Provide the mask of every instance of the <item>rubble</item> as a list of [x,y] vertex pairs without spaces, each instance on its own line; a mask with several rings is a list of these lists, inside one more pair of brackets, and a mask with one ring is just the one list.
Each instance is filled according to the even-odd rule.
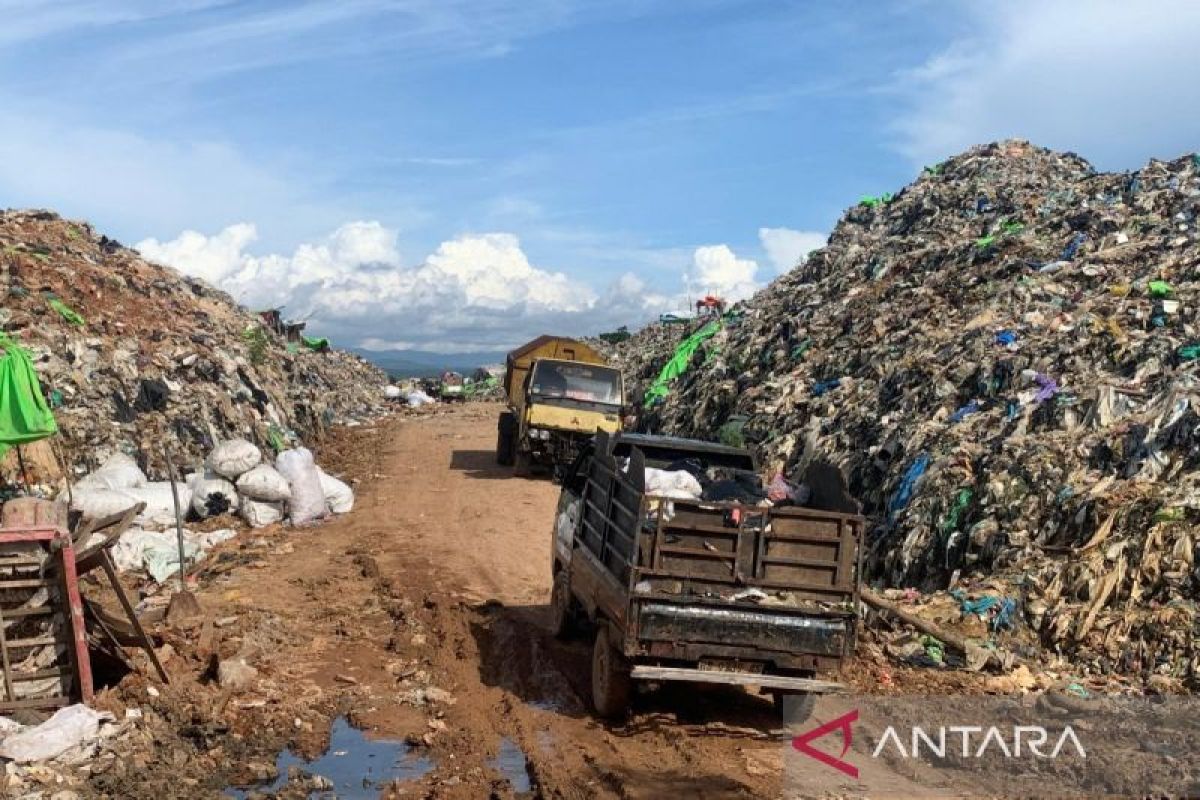
[[[1082,673],[1171,677],[1194,689],[1199,679],[1194,522],[1200,519],[1200,244],[1200,156],[1153,162],[1133,173],[1098,173],[1079,156],[1009,141],[978,147],[931,167],[904,189],[849,208],[821,251],[731,312],[667,388],[665,397],[642,410],[641,429],[753,445],[767,465],[794,475],[816,454],[836,460],[874,524],[865,552],[868,577],[878,583],[932,590],[958,585],[970,576],[987,576],[1015,601],[1013,620]],[[644,393],[694,325],[680,333],[658,324],[617,347],[630,384]]]
[[[87,223],[67,221],[48,211],[1,211],[0,216],[0,290],[6,295],[0,326],[33,354],[33,363],[62,432],[53,447],[82,475],[116,452],[128,452],[151,478],[164,478],[163,446],[177,462],[197,467],[218,442],[242,437],[266,451],[279,450],[291,441],[318,442],[329,424],[362,422],[384,412],[385,373],[358,357],[338,350],[314,350],[290,342],[262,317],[238,306],[232,298],[200,281],[143,259],[138,253],[96,233]],[[35,481],[54,481],[58,459],[50,454]]]

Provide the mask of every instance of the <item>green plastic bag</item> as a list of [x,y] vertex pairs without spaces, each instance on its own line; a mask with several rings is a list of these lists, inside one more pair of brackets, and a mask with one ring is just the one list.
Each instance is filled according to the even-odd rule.
[[1164,298],[1170,295],[1173,290],[1169,283],[1162,281],[1150,281],[1148,287],[1151,296],[1157,298]]
[[0,361],[0,454],[10,446],[39,440],[57,432],[58,428],[52,412],[43,394],[39,381],[28,352],[15,343],[10,337],[0,333],[0,349],[4,350]]
[[671,359],[665,364],[658,377],[644,395],[644,404],[647,408],[666,397],[669,392],[668,387],[673,380],[686,372],[696,351],[704,341],[712,337],[720,330],[721,324],[720,320],[714,320],[681,342]]
[[310,350],[319,352],[329,349],[330,343],[328,338],[320,337],[310,337],[301,335],[301,340],[304,347]]
[[48,304],[61,315],[64,319],[73,324],[81,326],[85,325],[85,321],[83,317],[60,300],[56,298],[50,298]]

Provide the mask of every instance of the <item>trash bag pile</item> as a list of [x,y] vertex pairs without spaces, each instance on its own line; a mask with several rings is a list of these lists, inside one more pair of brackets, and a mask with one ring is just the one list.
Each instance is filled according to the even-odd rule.
[[171,269],[145,261],[137,252],[93,231],[86,223],[68,221],[46,211],[0,211],[0,329],[28,351],[60,430],[59,445],[68,464],[91,470],[117,450],[131,450],[156,475],[165,476],[161,451],[165,443],[180,462],[200,461],[220,440],[243,437],[263,448],[281,449],[293,441],[317,441],[329,424],[365,421],[381,414],[386,404],[378,388],[388,382],[385,373],[358,357],[338,350],[315,351],[290,341],[262,316],[240,307],[226,294]]
[[[1196,643],[1196,524],[1200,519],[1200,156],[1152,162],[1136,172],[1098,173],[1081,157],[1008,141],[978,147],[927,169],[900,192],[867,199],[845,212],[825,248],[726,316],[719,332],[702,344],[679,375],[642,409],[641,429],[751,445],[791,475],[811,457],[833,458],[874,525],[865,552],[868,579],[885,585],[938,590],[977,575],[1003,581],[1016,603],[1012,617],[1085,672],[1171,676],[1195,687],[1200,667]],[[672,357],[678,344],[653,329],[620,345],[621,358],[641,386]]]
[[[311,525],[332,514],[348,513],[355,505],[352,487],[318,467],[311,452],[302,446],[280,452],[273,465],[264,460],[264,452],[246,439],[235,439],[219,443],[206,458],[202,468],[190,473],[173,487],[169,481],[150,482],[132,458],[122,453],[116,454],[70,489],[70,509],[86,520],[98,520],[145,504],[130,528],[121,535],[112,552],[118,570],[143,569],[158,583],[179,572],[177,520],[190,523],[234,513],[250,527],[257,528],[285,521],[296,527]],[[185,556],[190,560],[202,558],[212,547],[237,535],[235,528],[198,531],[184,527]]]

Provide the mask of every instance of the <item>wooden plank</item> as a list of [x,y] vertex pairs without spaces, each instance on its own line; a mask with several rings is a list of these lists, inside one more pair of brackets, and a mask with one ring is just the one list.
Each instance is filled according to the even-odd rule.
[[689,668],[665,667],[639,665],[633,667],[631,677],[641,680],[678,681],[733,685],[751,686],[814,693],[835,693],[844,691],[844,685],[839,683],[814,679],[763,674],[730,672]]
[[0,702],[0,712],[5,712],[26,709],[35,709],[67,706],[71,702],[69,698],[64,696],[50,696],[39,698],[30,698],[26,699]]
[[50,635],[39,637],[20,639],[5,640],[3,636],[3,632],[0,632],[0,648],[6,646],[9,650],[27,647],[38,647],[51,645],[55,644],[59,641],[57,637]]
[[840,565],[839,561],[783,557],[778,557],[766,556],[762,561],[767,564],[786,566],[796,566],[820,568],[828,568],[837,569]]

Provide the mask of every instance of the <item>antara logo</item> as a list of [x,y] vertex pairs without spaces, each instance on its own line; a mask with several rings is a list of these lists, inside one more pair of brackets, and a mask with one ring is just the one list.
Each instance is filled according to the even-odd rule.
[[[1003,729],[995,726],[953,725],[929,729],[915,726],[905,732],[909,735],[903,738],[894,725],[887,727],[870,754],[873,759],[888,751],[904,759],[927,757],[945,758],[948,752],[960,751],[962,757],[982,758],[989,754],[1012,758],[1057,758],[1062,754],[1087,758],[1083,744],[1070,726],[1064,727],[1061,732],[1053,735],[1047,728],[1038,725],[1018,726]],[[792,739],[792,746],[796,750],[855,779],[859,778],[859,768],[844,759],[853,742],[853,724],[859,720],[859,711],[855,709]],[[813,741],[840,730],[842,742],[840,755],[835,756],[812,746]]]

